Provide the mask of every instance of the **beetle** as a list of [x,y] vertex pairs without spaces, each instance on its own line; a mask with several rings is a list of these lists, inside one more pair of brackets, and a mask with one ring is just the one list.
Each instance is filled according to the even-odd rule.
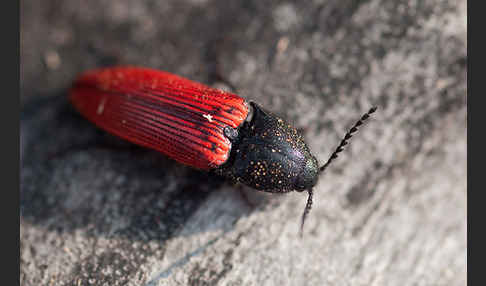
[[308,197],[301,221],[300,234],[302,235],[305,220],[312,207],[313,197],[313,188],[316,184],[319,176],[339,154],[358,128],[377,108],[373,107],[359,119],[347,133],[325,164],[319,166],[317,159],[313,156],[300,133],[284,120],[253,102],[249,102],[235,94],[210,87],[167,72],[148,68],[125,66],[117,66],[87,71],[80,75],[74,82],[70,90],[70,101],[80,113],[99,127],[133,143],[159,151],[178,162],[201,170],[214,172],[235,182],[244,184],[260,191],[279,193],[307,191]]

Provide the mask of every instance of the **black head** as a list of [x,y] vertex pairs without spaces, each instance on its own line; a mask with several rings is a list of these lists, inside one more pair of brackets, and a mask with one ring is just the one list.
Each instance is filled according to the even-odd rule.
[[240,128],[237,135],[228,136],[232,142],[232,150],[228,161],[216,171],[234,181],[240,182],[255,189],[268,192],[283,193],[293,191],[307,191],[309,195],[305,209],[302,217],[301,234],[306,217],[311,210],[313,193],[312,189],[316,184],[319,176],[339,154],[348,143],[348,141],[369,116],[376,111],[376,107],[371,108],[346,134],[339,145],[324,165],[319,167],[317,160],[311,153],[302,136],[296,129],[282,119],[251,102],[251,112],[246,121]]
[[255,103],[251,103],[252,113],[245,124],[239,130],[239,137],[233,142],[230,158],[223,167],[226,171],[226,175],[240,182],[258,190],[273,192],[303,191],[312,188],[317,183],[319,168],[316,158],[312,155],[303,138],[296,129],[282,119],[263,109]]

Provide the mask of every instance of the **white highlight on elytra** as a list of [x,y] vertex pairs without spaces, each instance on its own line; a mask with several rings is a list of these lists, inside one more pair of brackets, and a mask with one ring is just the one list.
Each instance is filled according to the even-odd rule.
[[208,114],[204,114],[203,117],[207,119],[209,122],[213,122],[212,115]]
[[98,106],[97,110],[97,114],[100,115],[103,113],[106,101],[106,99],[104,96],[101,100],[99,105]]

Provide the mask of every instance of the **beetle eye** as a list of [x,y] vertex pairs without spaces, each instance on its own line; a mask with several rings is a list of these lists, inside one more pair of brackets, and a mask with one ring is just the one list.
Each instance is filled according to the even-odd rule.
[[308,158],[305,165],[303,169],[297,178],[295,190],[300,192],[311,188],[317,183],[318,175],[318,164],[316,159],[314,158]]

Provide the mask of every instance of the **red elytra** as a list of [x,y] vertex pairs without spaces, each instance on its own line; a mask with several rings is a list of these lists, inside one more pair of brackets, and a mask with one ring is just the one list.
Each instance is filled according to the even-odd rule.
[[203,170],[207,170],[220,166],[228,159],[232,143],[224,134],[224,127],[238,128],[248,116],[248,106],[245,100],[237,95],[212,88],[169,73],[153,69],[134,67],[115,67],[95,70],[84,73],[75,81],[70,93],[71,101],[81,114],[101,128],[129,141],[158,151],[184,164]]

